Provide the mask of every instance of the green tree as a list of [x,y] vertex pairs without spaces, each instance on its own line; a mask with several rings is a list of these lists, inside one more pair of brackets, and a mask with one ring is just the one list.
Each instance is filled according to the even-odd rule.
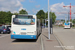
[[22,9],[22,10],[19,11],[19,14],[28,14],[27,11]]
[[[56,16],[54,12],[49,12],[50,16],[50,19],[52,19],[52,23],[53,25],[56,19]],[[46,12],[46,17],[48,20],[48,12]]]
[[73,23],[75,23],[75,19],[73,19]]
[[72,22],[72,19],[69,21]]
[[15,12],[14,15],[18,15],[20,13]]
[[0,24],[6,23],[10,23],[11,22],[11,18],[12,14],[9,10],[8,12],[0,11]]
[[39,10],[36,15],[38,19],[40,19],[42,23],[42,19],[45,19],[45,12],[43,10]]
[[6,11],[6,16],[7,20],[6,18],[6,23],[10,23],[11,22],[11,18],[13,14],[9,11],[7,13]]

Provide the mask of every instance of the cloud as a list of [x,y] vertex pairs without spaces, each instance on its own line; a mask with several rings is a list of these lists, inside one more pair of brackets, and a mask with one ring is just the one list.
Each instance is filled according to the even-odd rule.
[[[55,12],[67,12],[69,9],[68,7],[65,8],[62,6],[66,5],[62,2],[63,3],[59,3],[51,5],[50,9]],[[65,10],[66,10],[67,11],[65,11]]]
[[41,6],[39,5],[34,6],[37,8],[38,8]]
[[23,9],[24,10],[26,10],[29,14],[30,12],[30,11],[22,7],[21,8],[20,6],[19,11]]
[[24,6],[20,3],[25,0],[0,0],[0,11],[9,11],[13,12],[18,11],[16,10],[20,8]]
[[25,0],[18,0],[22,2],[25,1],[27,0]]
[[32,10],[33,13],[36,13],[40,10],[33,9]]
[[[13,13],[17,12],[18,14],[20,10],[23,9],[27,11],[29,14],[30,12],[30,11],[23,7],[24,6],[20,3],[25,1],[27,0],[0,0],[0,11],[11,11]],[[35,1],[33,0],[29,0],[30,3],[31,1],[31,3]]]
[[[54,4],[50,6],[50,11],[51,9],[53,13],[54,11],[57,17],[57,19],[65,19],[65,16],[69,17],[68,16],[67,12],[68,13],[70,10],[70,8],[68,7],[62,7],[65,6],[65,5],[63,2],[61,3]],[[72,10],[75,10],[75,8],[72,8]],[[66,5],[67,6],[68,6],[70,5]],[[59,14],[58,15],[58,13],[59,13]],[[66,13],[66,14],[65,14],[65,13]]]
[[23,9],[23,10],[27,10],[25,8],[21,7],[20,6],[19,11]]

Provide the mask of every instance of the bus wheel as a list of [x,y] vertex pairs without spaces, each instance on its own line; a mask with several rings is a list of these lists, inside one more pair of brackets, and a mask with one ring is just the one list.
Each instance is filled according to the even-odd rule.
[[3,31],[1,31],[1,34],[3,34]]

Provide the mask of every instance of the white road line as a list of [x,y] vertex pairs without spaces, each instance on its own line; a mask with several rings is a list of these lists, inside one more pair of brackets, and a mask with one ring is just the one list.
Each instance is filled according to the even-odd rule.
[[[64,46],[63,45],[59,39],[55,34],[53,34],[56,39],[60,45],[60,46]],[[61,47],[63,49],[61,50],[65,50],[65,48]]]
[[2,36],[4,35],[2,35],[0,38],[2,38],[10,35],[11,34],[7,35]]
[[44,50],[43,40],[42,37],[42,33],[41,36],[41,44],[42,50]]

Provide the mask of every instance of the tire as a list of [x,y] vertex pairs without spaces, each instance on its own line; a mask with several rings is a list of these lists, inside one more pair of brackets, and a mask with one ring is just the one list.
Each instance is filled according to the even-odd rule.
[[38,31],[37,34],[36,41],[38,38]]
[[7,33],[10,34],[10,32]]
[[3,34],[3,31],[1,31],[1,34]]

